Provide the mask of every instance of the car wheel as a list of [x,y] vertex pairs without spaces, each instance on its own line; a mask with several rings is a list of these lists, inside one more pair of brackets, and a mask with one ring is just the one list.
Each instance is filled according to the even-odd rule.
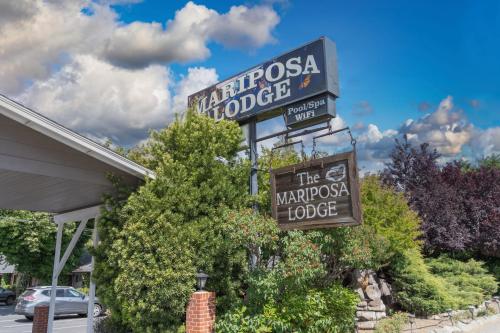
[[93,313],[93,317],[98,317],[100,316],[102,312],[102,308],[101,305],[96,303],[95,305],[94,303]]
[[25,316],[26,319],[30,321],[33,321],[33,316]]
[[14,304],[15,300],[15,297],[11,296],[9,296],[6,301],[7,306],[8,305],[10,305]]

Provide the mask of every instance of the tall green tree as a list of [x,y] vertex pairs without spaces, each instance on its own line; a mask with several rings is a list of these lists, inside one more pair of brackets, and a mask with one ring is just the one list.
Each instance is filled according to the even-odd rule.
[[[227,209],[243,207],[247,204],[249,168],[237,156],[242,138],[242,133],[236,123],[227,121],[218,122],[193,112],[188,112],[184,119],[178,119],[166,129],[152,134],[143,156],[149,167],[155,170],[156,178],[148,182],[124,202],[122,198],[110,198],[111,209],[105,214],[100,225],[101,243],[97,250],[96,281],[100,288],[100,293],[121,323],[137,332],[169,332],[181,324],[188,298],[194,290],[196,272],[201,269],[211,276],[208,287],[218,293],[219,308],[238,297],[243,274],[247,267],[247,258],[244,252],[236,251],[226,238],[222,226]],[[122,190],[123,197],[127,197],[127,190]]]
[[[10,264],[15,265],[17,271],[34,278],[38,279],[42,284],[48,284],[51,280],[57,229],[49,214],[24,211],[0,210],[0,252]],[[85,231],[83,237],[79,240],[65,266],[62,275],[69,272],[76,267],[78,263],[86,242],[90,236],[90,232]],[[62,247],[63,251],[69,243],[76,228],[76,224],[69,223],[65,227],[63,235]]]

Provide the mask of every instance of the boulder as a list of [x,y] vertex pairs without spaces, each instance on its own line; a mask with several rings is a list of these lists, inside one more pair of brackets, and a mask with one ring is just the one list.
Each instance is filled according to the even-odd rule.
[[376,316],[375,312],[371,311],[357,311],[356,314],[357,319],[358,317],[359,322],[376,320]]
[[369,301],[367,305],[371,307],[380,307],[383,303],[381,299],[377,299],[379,300],[373,300]]
[[365,300],[365,296],[362,288],[356,288],[355,291],[358,295],[361,301],[362,299],[362,301]]
[[365,301],[362,301],[358,303],[357,306],[360,307],[365,307],[369,304]]
[[383,279],[380,279],[379,283],[379,287],[382,296],[391,296],[391,288],[389,284]]
[[381,298],[381,292],[377,285],[376,284],[374,285],[368,285],[365,290],[365,293],[367,297],[371,300],[380,300]]
[[382,303],[378,306],[368,306],[368,310],[370,311],[381,312],[385,312],[386,308],[385,304],[383,303]]
[[371,330],[375,329],[376,323],[375,321],[367,321],[363,322],[358,322],[357,325],[358,330]]
[[372,272],[368,272],[367,275],[368,279],[368,283],[372,285],[376,285],[377,283],[376,278],[376,274]]
[[352,284],[353,288],[360,288],[364,289],[370,282],[370,276],[374,275],[374,272],[370,270],[361,270],[355,269],[357,270],[354,270],[351,276]]

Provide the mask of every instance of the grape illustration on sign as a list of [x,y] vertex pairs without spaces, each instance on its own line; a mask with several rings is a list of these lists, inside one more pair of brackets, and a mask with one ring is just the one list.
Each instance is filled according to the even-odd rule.
[[362,221],[359,198],[358,176],[353,152],[351,152],[309,161],[271,171],[273,216],[277,221],[282,230],[298,229],[305,229],[351,225],[360,224]]

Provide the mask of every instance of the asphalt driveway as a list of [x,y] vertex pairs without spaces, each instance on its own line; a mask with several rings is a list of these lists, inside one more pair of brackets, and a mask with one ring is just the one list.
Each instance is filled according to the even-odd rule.
[[[0,333],[32,333],[32,322],[27,320],[24,316],[14,314],[14,306],[7,306],[0,302]],[[64,317],[56,318],[54,325],[54,332],[63,333],[86,333],[86,318],[81,318],[77,316],[66,316]]]

